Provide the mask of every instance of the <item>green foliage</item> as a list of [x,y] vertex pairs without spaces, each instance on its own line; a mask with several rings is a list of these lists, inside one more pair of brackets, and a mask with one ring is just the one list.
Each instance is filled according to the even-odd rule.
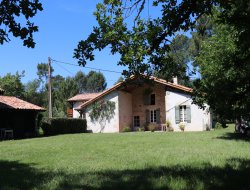
[[[37,66],[37,73],[39,80],[40,80],[44,83],[46,83],[48,78],[48,64],[46,63],[39,63]],[[51,67],[51,75],[52,75],[54,71],[53,67]]]
[[168,80],[172,79],[174,77],[178,77],[178,83],[183,85],[190,86],[189,82],[190,80],[187,74],[191,74],[189,70],[187,65],[190,60],[189,48],[191,43],[189,38],[182,34],[181,35],[177,35],[174,37],[169,45],[169,49],[168,56],[170,60],[171,58],[171,66],[170,68],[170,63],[168,62],[163,63],[162,68],[161,70],[154,71],[156,72],[153,74],[160,78]]
[[0,78],[0,87],[4,90],[4,94],[8,96],[13,96],[22,98],[24,95],[24,86],[21,81],[21,78],[24,77],[24,70],[20,75],[17,71],[15,75],[8,73],[5,76],[1,77]]
[[87,79],[86,83],[85,92],[101,92],[105,90],[107,86],[106,80],[104,76],[101,72],[90,71],[86,77]]
[[238,32],[234,28],[227,25],[216,25],[213,36],[202,43],[202,48],[198,56],[196,57],[195,62],[199,67],[199,71],[202,78],[194,82],[195,90],[194,102],[200,105],[207,103],[209,104],[214,113],[218,114],[221,118],[228,119],[236,118],[241,115],[249,112],[250,104],[249,98],[250,94],[250,80],[248,76],[250,75],[250,66],[249,61],[246,56],[250,54],[250,50],[243,52],[238,48],[237,44],[239,40],[237,36]]
[[86,76],[82,71],[78,71],[75,76],[74,79],[76,83],[78,91],[78,93],[82,93],[86,92],[86,86],[88,78]]
[[123,128],[122,132],[131,132],[131,128],[128,126],[127,126]]
[[[249,42],[249,7],[249,1],[242,0],[238,1],[211,0],[205,1],[194,1],[184,0],[180,1],[160,0],[154,0],[150,6],[161,11],[160,15],[152,15],[148,17],[145,9],[148,5],[146,0],[131,0],[129,7],[126,1],[104,1],[98,4],[94,14],[98,23],[98,27],[94,27],[87,39],[80,41],[74,53],[74,57],[79,60],[79,64],[85,65],[87,60],[93,61],[95,57],[94,50],[102,50],[109,46],[111,54],[120,54],[121,58],[117,65],[127,66],[128,70],[124,70],[123,74],[127,76],[136,75],[143,73],[151,74],[153,70],[162,71],[162,73],[170,71],[171,78],[179,68],[183,76],[183,68],[185,68],[185,63],[181,61],[181,65],[178,65],[179,60],[175,59],[179,53],[176,54],[171,46],[170,37],[174,36],[177,32],[181,31],[185,32],[191,29],[194,29],[199,32],[199,35],[195,35],[194,41],[193,54],[198,55],[202,39],[211,35],[210,30],[211,25],[203,15],[212,15],[214,7],[220,7],[219,19],[215,22],[222,23],[226,23],[238,29],[242,33],[238,33],[239,37],[239,41],[238,45],[247,50],[250,43],[246,43],[244,39]],[[196,20],[198,22],[195,29]],[[178,41],[173,43],[178,44]]]
[[116,82],[115,81],[114,85],[120,82],[123,82],[124,80],[124,79],[121,75]]
[[181,131],[184,131],[186,126],[186,124],[182,122],[180,124],[179,122],[179,127]]
[[216,129],[222,129],[223,127],[221,123],[217,122],[216,121],[215,128]]
[[172,126],[170,125],[172,125],[170,120],[166,120],[166,127],[168,128]]
[[157,131],[157,125],[155,124],[149,124],[147,127],[147,128],[149,131],[154,132],[156,129]]
[[[202,107],[204,103],[208,103],[216,114],[225,119],[231,117],[235,118],[241,115],[249,112],[250,106],[249,94],[250,90],[249,72],[250,70],[250,31],[249,18],[250,1],[243,0],[235,1],[214,0],[202,1],[194,1],[184,0],[180,1],[160,0],[156,0],[152,2],[153,6],[161,11],[161,15],[147,17],[144,9],[147,5],[145,0],[132,0],[129,7],[126,1],[104,1],[98,4],[95,14],[98,24],[86,40],[80,41],[74,53],[74,57],[78,59],[79,64],[85,65],[87,60],[93,61],[94,57],[94,51],[110,47],[111,54],[120,54],[121,58],[117,65],[127,66],[128,70],[124,70],[123,74],[127,76],[136,75],[143,73],[150,75],[155,71],[162,74],[165,79],[169,79],[173,76],[177,76],[184,77],[180,83],[190,86],[195,85],[195,93],[194,102]],[[193,64],[198,69],[201,74],[201,78],[191,83],[186,74],[187,64],[191,56],[191,61],[195,60]],[[177,32],[185,32],[193,28],[191,41],[182,35],[176,35]],[[169,39],[174,36],[172,43]],[[131,21],[135,21],[131,26]]]
[[137,131],[140,132],[144,132],[145,131],[145,127],[141,126],[142,127],[139,127]]
[[[33,48],[35,47],[35,43],[33,39],[33,33],[37,32],[38,31],[38,27],[34,25],[35,24],[31,22],[31,18],[35,16],[38,12],[43,10],[42,5],[39,1],[40,0],[18,0],[12,1],[4,0],[0,2],[0,44],[2,44],[10,41],[9,34],[9,33],[13,35],[15,37],[20,37],[23,41],[23,45],[29,47]],[[24,21],[26,22],[20,22],[20,20]],[[20,25],[24,23],[24,26]]]
[[105,100],[101,100],[97,102],[96,102],[92,105],[90,114],[89,115],[92,121],[101,121],[99,122],[106,121],[110,121],[110,119],[112,119],[115,113],[115,102]]
[[[39,106],[45,105],[45,98],[44,93],[42,89],[40,89],[41,85],[41,81],[37,79],[34,80],[29,82],[25,84],[24,89],[24,99],[27,101],[32,103],[36,105],[41,105]],[[46,97],[47,99],[47,96]]]
[[63,118],[53,118],[51,119],[46,119],[42,121],[41,127],[43,131],[45,136],[57,135],[60,134],[79,133],[85,133],[87,128],[87,125],[86,120],[82,119]]

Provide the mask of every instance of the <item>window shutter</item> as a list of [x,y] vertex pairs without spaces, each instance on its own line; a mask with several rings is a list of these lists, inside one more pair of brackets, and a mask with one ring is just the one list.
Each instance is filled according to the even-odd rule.
[[176,124],[179,124],[180,122],[180,107],[179,106],[175,106],[175,120]]
[[160,108],[156,110],[156,120],[157,124],[160,124]]
[[144,100],[144,105],[149,105],[150,103],[150,96],[148,94],[144,94],[144,98],[143,96]]
[[146,122],[147,124],[150,123],[150,111],[148,110],[146,110]]
[[186,119],[187,123],[191,123],[191,107],[190,106],[186,106],[186,116],[187,118]]

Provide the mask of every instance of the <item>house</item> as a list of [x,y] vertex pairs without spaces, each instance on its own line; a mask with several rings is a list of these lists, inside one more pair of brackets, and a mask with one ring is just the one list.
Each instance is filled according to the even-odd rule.
[[84,94],[79,94],[67,100],[67,101],[69,104],[68,108],[67,109],[67,117],[79,118],[80,117],[80,113],[76,110],[75,109],[81,105],[85,102],[86,102],[94,98],[100,94],[101,93],[82,93]]
[[[171,123],[172,128],[176,131],[180,131],[179,123],[185,123],[185,131],[202,131],[211,128],[211,116],[208,105],[204,110],[199,108],[197,105],[192,104],[192,89],[178,84],[168,82],[164,80],[154,77],[149,77],[151,82],[149,83],[145,82],[145,80],[140,77],[132,77],[126,82],[120,82],[109,89],[97,95],[93,98],[81,104],[73,109],[79,112],[78,116],[86,118],[88,129],[95,133],[98,132],[122,132],[124,128],[129,126],[133,129],[151,124],[157,124],[159,127],[167,121]],[[93,112],[94,108],[99,103],[100,105],[97,111],[96,115],[101,114],[100,109],[105,106],[105,102],[113,102],[115,106],[111,117],[107,119],[93,119]]]
[[45,111],[45,109],[36,105],[30,103],[15,97],[10,96],[6,96],[0,95],[0,128],[2,132],[5,129],[9,129],[13,131],[14,135],[15,138],[26,137],[34,136],[36,128],[36,121],[38,113],[41,112]]

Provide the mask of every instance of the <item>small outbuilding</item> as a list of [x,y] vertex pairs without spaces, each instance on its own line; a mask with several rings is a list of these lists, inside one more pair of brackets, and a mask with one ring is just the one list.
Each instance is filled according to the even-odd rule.
[[31,137],[35,135],[36,129],[36,123],[38,113],[46,110],[43,108],[28,102],[12,96],[6,96],[0,95],[0,130],[3,131],[6,129],[13,130],[14,139],[15,138]]

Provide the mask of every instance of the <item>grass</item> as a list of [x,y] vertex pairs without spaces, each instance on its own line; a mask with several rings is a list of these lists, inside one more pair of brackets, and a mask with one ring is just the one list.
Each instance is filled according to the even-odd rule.
[[233,133],[233,127],[230,128],[207,132],[151,133],[152,132],[112,134],[85,134],[63,135],[51,137],[0,142],[0,189],[27,189],[88,189],[92,190],[107,189],[250,189],[250,143],[249,139],[241,138]]

